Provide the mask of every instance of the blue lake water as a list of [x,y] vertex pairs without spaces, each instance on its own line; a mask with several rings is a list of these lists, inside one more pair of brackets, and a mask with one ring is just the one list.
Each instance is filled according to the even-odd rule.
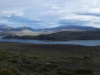
[[38,44],[70,44],[77,45],[90,46],[96,46],[100,45],[100,40],[83,40],[69,41],[46,41],[32,40],[26,40],[12,39],[2,39],[2,37],[0,37],[0,42],[14,42],[25,43]]

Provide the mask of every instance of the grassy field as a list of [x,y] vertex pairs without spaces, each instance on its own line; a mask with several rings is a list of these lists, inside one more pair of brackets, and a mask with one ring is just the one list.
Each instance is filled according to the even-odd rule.
[[90,47],[86,46],[72,45],[38,45],[30,44],[12,43],[8,43],[4,42],[6,43],[0,43],[0,75],[100,75],[100,46]]

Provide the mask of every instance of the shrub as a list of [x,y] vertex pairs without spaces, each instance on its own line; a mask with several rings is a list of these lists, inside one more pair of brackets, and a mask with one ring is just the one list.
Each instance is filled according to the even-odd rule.
[[34,56],[33,59],[38,59],[38,57]]
[[61,68],[63,69],[58,69],[57,72],[59,75],[75,75],[73,70],[69,69],[67,69]]
[[51,68],[49,69],[57,68],[59,66],[53,63],[47,63],[46,62],[45,67]]
[[74,72],[77,74],[93,74],[93,70],[89,69],[78,69]]
[[7,69],[0,69],[0,75],[18,75],[12,71],[13,70]]
[[33,64],[27,65],[28,67],[27,68],[31,70],[34,70],[36,66]]
[[40,68],[41,72],[49,72],[51,69],[48,67],[42,67]]
[[16,63],[20,62],[16,59],[13,59],[9,61],[12,63]]

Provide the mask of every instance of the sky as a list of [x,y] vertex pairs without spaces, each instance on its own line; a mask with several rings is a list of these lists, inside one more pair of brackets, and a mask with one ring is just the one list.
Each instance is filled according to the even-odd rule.
[[100,0],[0,0],[0,25],[4,24],[15,27],[19,27],[24,26],[36,28],[50,28],[60,26],[66,26],[71,25],[86,26],[99,27],[100,29]]

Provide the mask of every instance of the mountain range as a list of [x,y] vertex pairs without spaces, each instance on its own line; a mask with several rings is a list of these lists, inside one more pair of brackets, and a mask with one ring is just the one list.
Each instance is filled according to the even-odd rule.
[[10,30],[15,31],[17,31],[28,30],[36,32],[41,32],[54,31],[87,31],[96,30],[100,28],[96,28],[87,26],[60,26],[52,28],[48,28],[36,29],[29,27],[24,26],[22,27],[13,27],[6,25],[0,25],[0,31],[12,31]]
[[0,25],[0,35],[4,36],[9,35],[21,35],[19,36],[26,35],[33,35],[34,36],[42,34],[48,34],[62,31],[88,31],[99,30],[99,28],[97,28],[86,26],[60,26],[52,28],[36,29],[29,27],[24,26],[22,27],[13,27],[3,24],[5,25]]

